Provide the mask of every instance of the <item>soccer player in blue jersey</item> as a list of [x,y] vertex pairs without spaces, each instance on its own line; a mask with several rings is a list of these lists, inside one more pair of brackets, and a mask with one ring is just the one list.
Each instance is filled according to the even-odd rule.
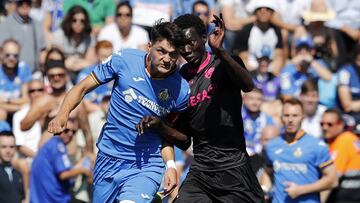
[[295,202],[310,203],[320,203],[320,192],[335,187],[337,183],[336,171],[329,153],[328,147],[323,140],[314,137],[301,130],[301,123],[304,117],[303,107],[299,100],[295,99],[290,99],[284,101],[282,113],[282,121],[284,125],[284,133],[279,137],[269,141],[266,147],[266,154],[269,164],[273,170],[274,174],[274,189],[273,203],[291,203]]
[[151,41],[148,48],[148,53],[139,50],[125,49],[114,54],[95,68],[92,73],[70,91],[66,97],[57,116],[49,123],[48,131],[56,134],[64,129],[69,114],[81,100],[85,93],[98,86],[111,80],[115,80],[111,96],[108,116],[97,143],[99,150],[94,170],[94,193],[93,198],[94,202],[112,202],[129,203],[133,202],[140,203],[151,202],[160,185],[163,176],[164,166],[163,159],[166,163],[166,167],[164,192],[169,193],[178,184],[174,159],[173,147],[164,143],[157,131],[147,131],[145,136],[139,136],[135,127],[144,115],[152,115],[164,118],[172,112],[183,111],[187,106],[189,91],[188,83],[179,74],[176,62],[179,56],[179,47],[184,43],[182,31],[174,24],[169,22],[158,22],[151,30]]

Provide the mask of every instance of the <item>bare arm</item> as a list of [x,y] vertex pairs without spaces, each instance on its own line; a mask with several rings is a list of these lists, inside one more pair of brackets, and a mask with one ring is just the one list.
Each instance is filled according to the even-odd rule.
[[342,85],[338,87],[338,92],[341,105],[345,111],[345,112],[349,112],[353,111],[356,112],[360,112],[360,100],[354,101],[356,100],[353,100],[351,95],[350,88],[349,86]]
[[319,63],[317,61],[313,60],[311,63],[311,67],[316,71],[320,78],[324,79],[325,80],[331,80],[332,78],[332,74],[330,70],[323,66]]
[[178,182],[177,172],[175,166],[175,164],[174,159],[175,161],[174,152],[174,146],[165,141],[164,141],[162,146],[161,153],[163,159],[166,164],[167,169],[164,175],[164,193],[165,195],[171,192],[177,186]]
[[82,102],[79,106],[79,110],[77,115],[79,122],[79,126],[82,130],[85,137],[86,143],[86,151],[89,152],[93,152],[93,136],[91,131],[90,128],[88,120],[88,114],[83,103]]
[[36,154],[33,150],[26,146],[22,145],[18,147],[20,148],[18,149],[19,151],[20,152],[26,156],[29,157],[35,157]]
[[277,76],[280,75],[281,70],[284,65],[283,50],[283,49],[278,48],[276,49],[275,50],[274,58],[271,64],[272,69],[272,73]]
[[288,186],[285,191],[287,192],[290,197],[295,198],[302,195],[316,192],[320,192],[326,190],[336,187],[338,183],[336,172],[334,164],[332,164],[322,169],[321,170],[322,175],[320,179],[312,183],[304,185],[298,185],[294,183],[290,182],[287,183]]
[[87,176],[89,176],[89,172],[88,169],[81,167],[79,168],[75,168],[65,171],[61,172],[59,175],[59,179],[63,181],[77,176],[78,175],[83,174]]
[[256,18],[254,15],[248,17],[240,18],[235,16],[234,8],[233,7],[229,5],[226,5],[222,7],[221,12],[223,15],[224,20],[226,25],[226,29],[233,31],[239,30],[243,28],[243,26],[247,25],[247,24],[255,22]]
[[84,95],[89,91],[97,87],[99,85],[91,75],[89,75],[77,85],[72,88],[66,95],[64,100],[56,117],[49,123],[48,128],[48,132],[56,134],[62,132],[62,130],[66,127],[66,123],[71,112],[81,101]]
[[53,103],[53,99],[52,97],[48,95],[45,95],[35,100],[31,105],[31,107],[29,111],[25,117],[20,123],[20,129],[23,131],[29,130],[34,124],[34,123],[42,118],[45,114],[51,110],[53,106],[51,104]]
[[175,145],[180,148],[180,149],[185,150],[190,147],[191,143],[191,138],[171,127],[163,122],[160,118],[153,116],[144,116],[137,126],[136,127],[139,133],[139,134],[143,134],[144,130],[147,128],[152,128],[157,129],[162,136],[169,142]]

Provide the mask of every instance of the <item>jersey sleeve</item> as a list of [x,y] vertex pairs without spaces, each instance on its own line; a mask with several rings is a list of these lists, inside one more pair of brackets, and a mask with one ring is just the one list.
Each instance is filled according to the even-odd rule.
[[99,84],[103,84],[117,77],[117,74],[119,70],[123,65],[122,61],[121,52],[119,52],[114,54],[109,57],[104,61],[98,64],[90,74],[93,79]]
[[338,85],[343,86],[350,86],[350,82],[351,74],[346,68],[342,68],[338,73]]
[[190,96],[190,89],[188,84],[186,83],[188,82],[184,82],[184,83],[181,88],[182,88],[181,93],[178,98],[177,101],[177,105],[174,111],[176,112],[180,112],[185,110],[186,109],[188,105],[188,101]]
[[70,169],[71,167],[71,163],[69,158],[67,154],[65,153],[59,153],[59,151],[56,155],[54,164],[54,168],[57,175],[58,174],[62,173],[62,172]]
[[315,160],[315,165],[322,169],[329,165],[333,163],[333,162],[330,156],[329,150],[327,145],[324,141],[320,140],[317,144],[317,152]]

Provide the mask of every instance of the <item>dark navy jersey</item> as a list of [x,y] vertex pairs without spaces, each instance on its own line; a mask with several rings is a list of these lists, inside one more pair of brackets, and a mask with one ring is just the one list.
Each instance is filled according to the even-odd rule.
[[[202,170],[223,170],[241,165],[247,160],[247,156],[245,146],[244,133],[241,113],[240,109],[242,104],[241,91],[232,81],[225,69],[225,65],[214,55],[208,53],[206,60],[197,68],[190,67],[186,63],[181,69],[181,73],[185,79],[189,82],[191,92],[189,100],[189,106],[184,121],[184,126],[185,134],[193,136],[193,145],[194,159],[191,167]],[[233,58],[245,67],[239,57]]]

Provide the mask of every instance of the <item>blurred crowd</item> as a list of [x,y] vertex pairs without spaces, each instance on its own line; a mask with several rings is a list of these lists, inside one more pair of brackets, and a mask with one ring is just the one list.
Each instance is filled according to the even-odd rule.
[[[107,59],[112,53],[125,48],[134,48],[146,51],[149,40],[149,32],[155,21],[161,18],[169,21],[185,13],[191,13],[200,17],[211,33],[214,26],[212,14],[221,14],[226,26],[224,46],[232,54],[240,56],[253,77],[256,89],[243,95],[243,106],[242,111],[247,149],[260,182],[269,200],[273,189],[272,178],[265,173],[264,147],[267,141],[282,134],[281,110],[284,99],[298,98],[304,107],[305,118],[302,122],[302,129],[310,135],[323,139],[329,144],[330,152],[335,163],[340,182],[335,190],[348,189],[360,191],[360,0],[207,0],[203,1],[187,0],[0,0],[0,193],[0,202],[27,202],[33,186],[44,174],[53,172],[55,177],[65,181],[72,195],[68,200],[75,202],[91,202],[91,172],[95,159],[97,138],[106,119],[113,82],[107,83],[88,93],[72,114],[67,131],[58,136],[53,136],[46,131],[48,122],[55,116],[66,93],[70,88],[88,75],[98,63]],[[185,152],[176,148],[176,161],[181,177],[185,175],[192,158],[191,149]],[[348,196],[346,192],[330,193],[329,200]],[[45,180],[55,190],[56,181]],[[57,170],[73,172],[57,176]],[[3,186],[7,181],[14,182],[9,186]],[[57,163],[60,158],[65,166]],[[61,190],[57,195],[63,195]]]

